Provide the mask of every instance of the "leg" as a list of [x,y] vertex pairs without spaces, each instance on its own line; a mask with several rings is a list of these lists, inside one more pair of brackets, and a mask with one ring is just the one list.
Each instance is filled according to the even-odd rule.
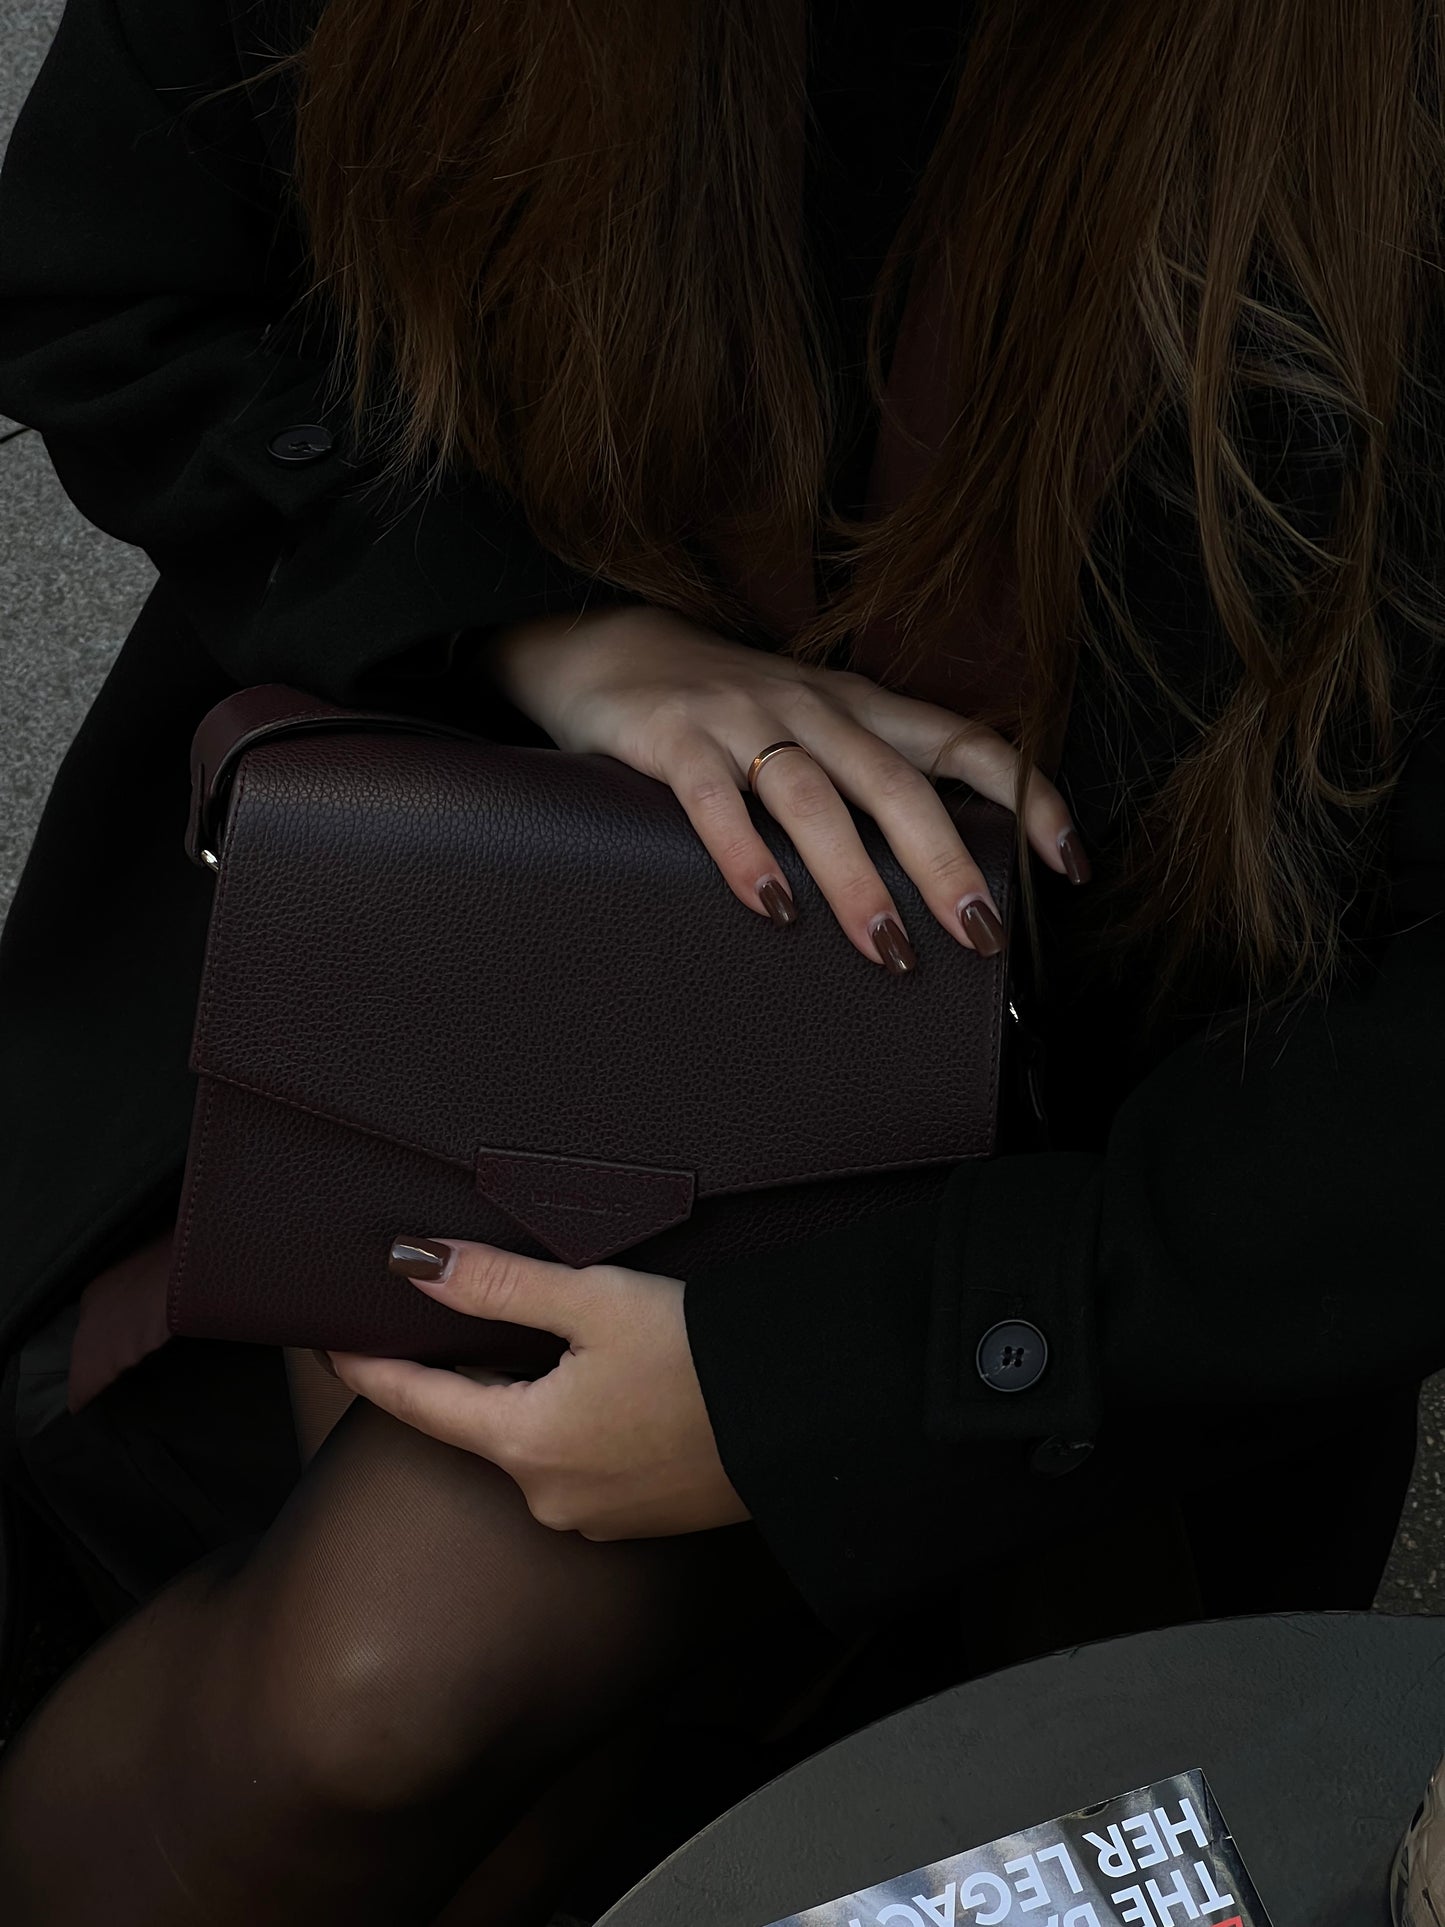
[[[499,1927],[545,1927],[573,1869],[623,1815],[635,1781],[640,1755],[653,1724],[647,1715],[609,1736],[548,1786],[541,1798],[473,1871],[435,1920],[432,1927],[474,1927],[480,1921]],[[357,1396],[322,1368],[310,1351],[288,1348],[284,1355],[300,1457],[306,1465]]]
[[430,1927],[547,1927],[580,1866],[606,1844],[610,1829],[625,1824],[642,1776],[644,1759],[660,1715],[650,1712],[619,1729],[560,1775],[493,1851],[471,1871],[432,1923]]
[[299,1453],[303,1467],[309,1462],[324,1440],[357,1396],[318,1363],[311,1352],[287,1347],[283,1353]]
[[790,1603],[790,1588],[749,1524],[675,1539],[600,1544],[538,1526],[514,1482],[488,1462],[439,1444],[358,1399],[326,1439],[273,1526],[244,1560],[208,1560],[157,1595],[81,1661],[23,1727],[0,1769],[0,1912],[12,1927],[229,1927],[229,1923],[428,1923],[468,1872],[506,1836],[560,1772],[732,1638]]

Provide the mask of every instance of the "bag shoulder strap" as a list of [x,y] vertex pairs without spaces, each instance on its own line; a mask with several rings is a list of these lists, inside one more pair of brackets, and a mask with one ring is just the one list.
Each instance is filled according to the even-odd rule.
[[217,838],[227,789],[241,755],[262,740],[290,733],[331,728],[395,728],[437,736],[477,741],[475,731],[404,713],[343,707],[284,683],[248,685],[211,707],[195,730],[190,750],[191,800],[185,839],[186,855],[196,864],[218,868]]

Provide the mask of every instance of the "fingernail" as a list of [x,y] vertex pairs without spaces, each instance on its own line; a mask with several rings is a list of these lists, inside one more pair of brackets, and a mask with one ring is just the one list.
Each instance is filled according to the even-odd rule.
[[901,974],[912,970],[916,964],[916,955],[903,931],[892,917],[884,916],[869,928],[881,960],[894,972]]
[[793,900],[777,879],[769,877],[757,886],[758,897],[776,926],[787,927],[797,919],[797,911]]
[[1058,840],[1058,845],[1065,867],[1066,873],[1071,883],[1080,884],[1089,881],[1092,875],[1091,864],[1076,831],[1072,827],[1062,832]]
[[435,1280],[444,1276],[454,1255],[454,1248],[448,1244],[438,1240],[399,1238],[393,1242],[388,1269],[394,1274],[409,1278]]
[[978,897],[962,902],[958,912],[962,926],[973,943],[977,954],[987,957],[995,954],[1004,947],[1005,934],[998,916],[987,902]]
[[317,1363],[334,1378],[339,1376],[327,1352],[321,1349],[313,1349],[311,1354]]

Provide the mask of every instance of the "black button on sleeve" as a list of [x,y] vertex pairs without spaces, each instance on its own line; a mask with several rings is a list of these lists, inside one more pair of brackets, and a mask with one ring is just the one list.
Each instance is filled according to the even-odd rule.
[[311,424],[288,427],[270,441],[268,451],[272,459],[281,465],[293,465],[311,462],[330,453],[335,443],[332,434],[324,425]]
[[[1095,1323],[1097,1217],[1101,1201],[1103,1159],[1095,1154],[1054,1151],[966,1161],[953,1170],[940,1199],[926,1347],[925,1428],[927,1438],[944,1445],[1012,1440],[1027,1449],[1048,1436],[1081,1439],[1096,1437],[1101,1420]],[[1027,1395],[1000,1397],[995,1368],[1002,1370],[1001,1354],[987,1372],[983,1355],[1010,1324],[1047,1336],[1046,1364],[1023,1385],[1023,1366],[1011,1366],[1002,1381]]]
[[1048,1363],[1048,1344],[1043,1332],[1034,1324],[1019,1319],[995,1324],[979,1341],[976,1358],[977,1371],[985,1383],[997,1392],[1010,1393],[1028,1390],[1038,1381]]

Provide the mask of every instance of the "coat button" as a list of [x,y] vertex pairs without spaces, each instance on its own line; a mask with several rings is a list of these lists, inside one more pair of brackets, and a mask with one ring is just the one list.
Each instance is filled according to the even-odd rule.
[[1039,1443],[1031,1456],[1030,1464],[1033,1471],[1044,1476],[1061,1476],[1077,1469],[1089,1458],[1094,1449],[1093,1441],[1068,1439],[1054,1435]]
[[977,1349],[976,1362],[979,1375],[992,1389],[1002,1392],[1017,1392],[1032,1388],[1044,1371],[1048,1357],[1047,1341],[1039,1328],[1025,1321],[1008,1321],[993,1326],[982,1338]]
[[333,448],[333,436],[326,427],[318,425],[300,425],[287,428],[272,439],[268,451],[273,460],[283,465],[301,464],[323,457]]

